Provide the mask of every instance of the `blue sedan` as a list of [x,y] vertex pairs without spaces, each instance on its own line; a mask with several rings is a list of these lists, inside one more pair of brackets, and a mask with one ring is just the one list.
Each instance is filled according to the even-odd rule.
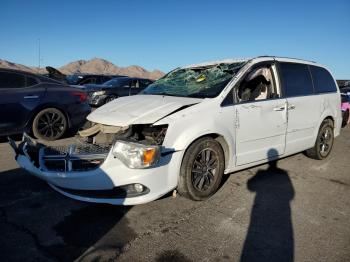
[[36,137],[45,140],[55,140],[61,138],[69,130],[73,130],[78,128],[85,122],[86,116],[90,113],[91,109],[87,101],[87,94],[83,91],[42,76],[21,71],[5,69],[0,69],[0,136],[29,132]]

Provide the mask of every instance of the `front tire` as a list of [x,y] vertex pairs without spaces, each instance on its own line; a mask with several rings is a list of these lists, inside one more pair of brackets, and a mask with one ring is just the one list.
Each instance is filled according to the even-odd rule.
[[64,135],[67,130],[68,123],[66,118],[64,114],[59,110],[55,108],[48,108],[39,112],[35,117],[32,124],[32,131],[35,137],[39,139],[50,141],[56,140],[60,138]]
[[179,194],[188,198],[199,201],[207,199],[217,191],[223,177],[225,165],[224,160],[224,154],[221,145],[215,140],[209,137],[206,137],[199,139],[189,146],[184,156],[181,167],[178,188]]
[[106,104],[116,99],[117,97],[113,95],[110,95],[112,96],[108,96],[105,100],[105,103],[103,104]]
[[306,151],[306,155],[311,158],[314,159],[318,160],[322,160],[328,157],[332,149],[334,141],[334,126],[333,121],[329,119],[325,119],[322,123],[318,133],[316,141],[314,147]]

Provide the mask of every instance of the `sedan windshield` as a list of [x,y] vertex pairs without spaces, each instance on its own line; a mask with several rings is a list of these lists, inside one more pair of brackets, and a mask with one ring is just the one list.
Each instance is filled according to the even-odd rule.
[[230,63],[232,64],[224,63],[202,67],[184,68],[176,69],[155,82],[142,91],[141,94],[163,95],[187,97],[208,98],[216,97],[225,87],[244,64],[245,62]]
[[79,83],[79,82],[83,77],[84,76],[76,75],[68,75],[66,78],[67,83],[71,85],[75,85]]
[[104,86],[108,86],[117,87],[122,86],[129,81],[128,80],[127,78],[120,77],[122,78],[114,78],[103,83]]

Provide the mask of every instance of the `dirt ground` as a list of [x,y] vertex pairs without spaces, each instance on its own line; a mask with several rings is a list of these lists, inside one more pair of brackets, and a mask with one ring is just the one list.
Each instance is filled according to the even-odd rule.
[[89,204],[69,199],[52,190],[48,185],[18,168],[8,144],[4,141],[0,143],[0,261],[131,261],[350,261],[350,127],[346,127],[337,139],[331,156],[325,161],[310,160],[301,153],[278,161],[278,169],[271,169],[267,164],[232,174],[226,179],[218,193],[205,202],[194,202],[181,197],[174,198],[170,195],[151,203],[130,207]]

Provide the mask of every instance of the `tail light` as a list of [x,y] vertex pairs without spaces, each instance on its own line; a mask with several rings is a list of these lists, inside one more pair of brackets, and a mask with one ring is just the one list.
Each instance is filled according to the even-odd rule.
[[80,102],[84,102],[87,101],[87,94],[85,92],[78,91],[70,93],[74,96],[80,97],[79,98]]

